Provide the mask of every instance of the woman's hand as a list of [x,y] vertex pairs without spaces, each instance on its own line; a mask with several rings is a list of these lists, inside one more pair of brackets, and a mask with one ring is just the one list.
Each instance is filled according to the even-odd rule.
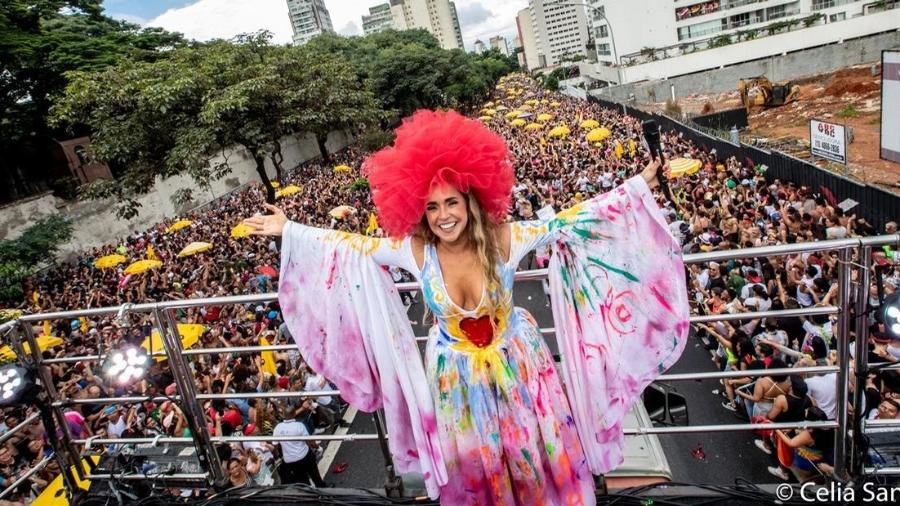
[[641,174],[641,175],[646,182],[650,189],[654,189],[659,186],[658,173],[661,164],[659,159],[653,159],[644,169]]
[[270,204],[263,204],[266,209],[273,214],[255,216],[245,219],[242,223],[251,228],[250,235],[276,236],[281,236],[287,219],[283,211],[279,208]]

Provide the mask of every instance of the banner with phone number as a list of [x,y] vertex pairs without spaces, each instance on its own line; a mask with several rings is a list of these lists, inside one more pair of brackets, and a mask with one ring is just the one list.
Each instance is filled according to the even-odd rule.
[[811,154],[814,156],[828,159],[843,164],[847,164],[847,151],[845,126],[843,125],[810,119],[810,140]]

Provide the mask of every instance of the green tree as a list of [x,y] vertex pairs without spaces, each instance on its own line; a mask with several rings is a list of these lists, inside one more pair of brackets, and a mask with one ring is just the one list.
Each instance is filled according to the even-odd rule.
[[184,44],[182,37],[156,28],[142,30],[139,26],[102,16],[101,0],[4,0],[0,5],[0,201],[9,200],[32,193],[45,181],[56,176],[47,171],[47,142],[65,133],[48,128],[46,119],[53,97],[61,93],[67,83],[66,72],[77,70],[94,70],[117,62],[126,56],[133,59],[153,59],[163,56],[168,48]]
[[72,237],[72,224],[60,216],[51,216],[36,223],[30,227],[17,239],[0,241],[0,302],[20,302],[24,294],[22,286],[23,282],[28,276],[32,275],[37,267],[51,259],[60,246]]
[[[265,168],[266,157],[273,156],[277,163],[282,136],[306,131],[315,134],[324,150],[324,138],[331,129],[355,128],[376,122],[380,117],[376,101],[355,77],[349,65],[336,57],[315,54],[298,47],[271,47],[268,33],[173,50],[167,58],[151,62],[126,61],[98,72],[71,73],[72,81],[52,111],[52,121],[61,124],[84,124],[91,128],[93,156],[125,168],[116,181],[97,181],[84,192],[90,198],[114,197],[120,204],[119,215],[129,217],[138,213],[137,197],[150,190],[157,179],[188,173],[201,189],[232,170],[227,158],[211,166],[218,155],[235,146],[241,146],[252,156],[271,203],[275,195]],[[178,203],[190,200],[193,190],[184,187],[176,196]]]

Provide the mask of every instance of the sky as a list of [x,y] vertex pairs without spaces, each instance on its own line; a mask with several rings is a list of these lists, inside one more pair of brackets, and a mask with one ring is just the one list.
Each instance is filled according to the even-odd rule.
[[[103,4],[108,15],[146,26],[158,26],[171,31],[178,31],[193,39],[204,40],[215,38],[229,38],[242,33],[253,32],[264,29],[272,32],[276,43],[291,43],[292,33],[287,12],[287,0],[105,0]],[[515,18],[518,10],[527,7],[527,0],[455,0],[466,50],[472,50],[475,39],[480,39],[487,44],[490,37],[500,35],[507,37],[511,43],[516,34]],[[325,0],[335,29],[339,33],[345,35],[362,35],[361,16],[368,13],[368,8],[388,0]]]

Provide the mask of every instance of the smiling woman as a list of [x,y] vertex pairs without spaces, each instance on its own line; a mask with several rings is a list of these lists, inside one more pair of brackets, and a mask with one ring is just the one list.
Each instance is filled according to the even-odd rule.
[[[350,248],[346,236],[290,222],[279,209],[269,206],[273,214],[244,220],[258,235],[284,235],[279,297],[286,323],[311,366],[336,384],[347,401],[365,412],[383,407],[390,435],[389,444],[399,472],[421,472],[430,496],[448,504],[594,504],[593,476],[613,470],[623,460],[622,420],[645,387],[680,357],[688,327],[688,305],[680,249],[669,233],[650,191],[659,163],[651,163],[643,173],[608,193],[586,201],[543,222],[505,222],[514,178],[506,143],[480,123],[450,112],[418,111],[398,129],[395,144],[373,155],[364,164],[382,227],[395,239],[366,239],[372,248]],[[529,251],[548,244],[552,252],[549,276],[557,338],[563,357],[561,377],[533,316],[512,304],[513,279],[519,263]],[[389,274],[380,266],[398,266],[416,276],[435,324],[429,333],[424,365],[407,317]]]

